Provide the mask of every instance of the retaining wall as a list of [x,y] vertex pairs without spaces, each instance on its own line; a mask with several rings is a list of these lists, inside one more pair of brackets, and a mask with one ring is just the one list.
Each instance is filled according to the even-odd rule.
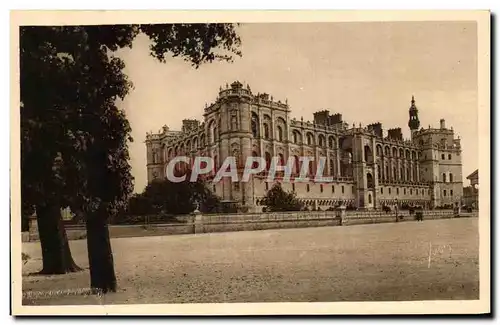
[[[389,213],[381,212],[371,212],[347,211],[341,221],[336,211],[307,211],[303,212],[282,212],[278,213],[244,214],[203,215],[178,217],[176,223],[140,225],[109,225],[110,238],[154,236],[222,232],[243,231],[288,228],[299,228],[367,224],[396,222],[396,215],[393,211]],[[86,239],[85,225],[66,226],[67,235],[69,240]],[[451,218],[455,217],[453,210],[433,210],[424,212],[424,220]],[[38,241],[37,231],[29,234],[23,232],[23,241]],[[410,216],[409,211],[402,211],[397,214],[403,217],[402,222],[414,220],[414,216]],[[477,216],[477,213],[462,213],[460,217]]]

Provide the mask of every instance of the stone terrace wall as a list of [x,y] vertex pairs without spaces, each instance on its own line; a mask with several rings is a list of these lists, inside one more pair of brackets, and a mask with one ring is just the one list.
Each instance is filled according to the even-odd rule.
[[[218,214],[177,217],[177,223],[141,225],[111,225],[109,229],[111,238],[172,235],[205,233],[258,230],[288,228],[298,228],[332,226],[341,226],[337,211],[306,211],[304,212],[256,213],[238,214]],[[342,225],[353,225],[396,222],[396,212],[347,211],[342,220]],[[424,221],[436,219],[453,218],[454,214],[452,210],[433,210],[424,212]],[[68,239],[73,240],[86,238],[85,226],[66,226]],[[403,217],[402,221],[413,221],[415,216],[410,216],[409,211],[401,211],[397,214]],[[39,236],[32,233],[29,237],[24,234],[23,241],[37,241]],[[461,216],[477,216],[477,212],[473,214],[462,213]]]

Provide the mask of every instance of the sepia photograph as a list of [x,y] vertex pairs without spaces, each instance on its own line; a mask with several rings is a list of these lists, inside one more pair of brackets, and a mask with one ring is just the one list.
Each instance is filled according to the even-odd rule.
[[18,315],[95,314],[258,315],[265,314],[477,314],[490,312],[490,13],[486,11],[385,12],[381,11],[209,12],[11,11],[11,261],[12,313]]

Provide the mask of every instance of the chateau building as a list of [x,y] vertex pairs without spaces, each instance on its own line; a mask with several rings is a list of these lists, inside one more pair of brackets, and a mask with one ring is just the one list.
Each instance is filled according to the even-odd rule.
[[[385,205],[419,205],[428,208],[459,204],[463,193],[461,147],[459,138],[455,138],[453,128],[447,128],[442,118],[439,128],[421,128],[416,104],[413,96],[410,104],[408,126],[411,132],[411,139],[403,139],[402,128],[392,128],[385,133],[380,122],[364,126],[351,125],[343,121],[341,114],[331,114],[326,110],[313,113],[313,121],[296,120],[292,117],[288,101],[282,102],[265,93],[254,94],[248,85],[236,81],[220,89],[215,102],[204,107],[204,121],[183,119],[182,131],[171,131],[166,125],[157,133],[148,133],[146,137],[148,182],[165,177],[167,164],[174,156],[211,156],[216,163],[213,176],[227,156],[237,157],[239,171],[242,172],[247,156],[263,156],[269,166],[272,157],[278,157],[284,166],[290,157],[296,161],[290,182],[282,182],[282,178],[276,178],[273,182],[281,182],[283,189],[296,192],[298,197],[308,208],[324,210],[342,204],[362,209],[380,208]],[[249,182],[232,182],[229,177],[211,185],[212,189],[224,202],[231,202],[248,211],[262,211],[262,198],[274,183],[267,182],[267,170],[257,175],[251,175]],[[315,157],[308,167],[311,180],[307,182],[295,182],[293,178],[299,175],[301,166],[298,160],[302,156]],[[321,183],[313,181],[320,156],[327,160],[323,175],[333,178],[333,182]]]
[[478,170],[476,170],[466,178],[470,181],[470,185],[468,187],[464,187],[463,192],[463,201],[464,205],[465,205],[472,208],[477,209],[479,208],[479,185]]

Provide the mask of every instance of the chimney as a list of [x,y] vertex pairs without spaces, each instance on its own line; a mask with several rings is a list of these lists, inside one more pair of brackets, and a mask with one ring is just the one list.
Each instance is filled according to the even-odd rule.
[[446,129],[445,123],[445,119],[441,119],[440,122],[440,128],[442,129]]

